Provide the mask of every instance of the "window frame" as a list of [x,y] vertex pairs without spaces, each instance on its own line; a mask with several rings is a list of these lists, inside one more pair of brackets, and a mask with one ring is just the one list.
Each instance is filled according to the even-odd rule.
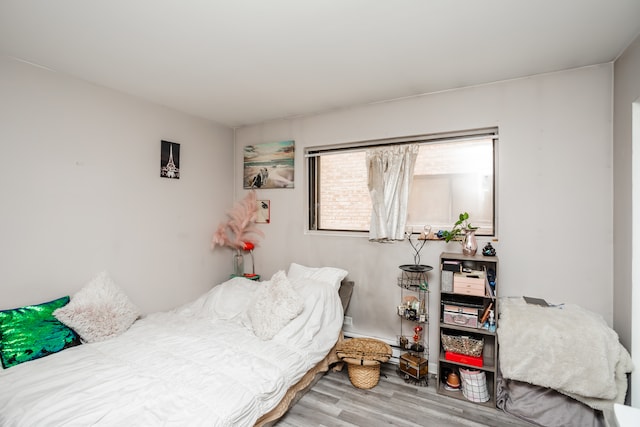
[[466,140],[491,139],[493,143],[493,172],[492,189],[493,233],[478,235],[487,238],[496,238],[498,234],[498,213],[497,209],[498,201],[497,183],[498,177],[498,144],[499,138],[498,127],[492,127],[478,129],[392,138],[360,141],[340,144],[310,147],[305,148],[304,155],[306,160],[307,198],[307,207],[306,232],[311,234],[364,236],[368,235],[368,230],[318,229],[319,206],[316,202],[319,192],[319,172],[318,163],[314,158],[326,155],[344,153],[350,151],[362,151],[368,148],[399,144],[430,144],[465,141]]

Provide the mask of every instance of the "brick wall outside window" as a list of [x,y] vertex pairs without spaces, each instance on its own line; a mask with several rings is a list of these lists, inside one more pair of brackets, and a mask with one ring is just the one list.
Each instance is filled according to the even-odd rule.
[[371,203],[366,178],[365,151],[359,151],[333,155],[323,156],[320,162],[320,174],[321,178],[320,193],[321,204],[319,210],[320,228],[338,230],[368,230],[370,221],[371,209]]

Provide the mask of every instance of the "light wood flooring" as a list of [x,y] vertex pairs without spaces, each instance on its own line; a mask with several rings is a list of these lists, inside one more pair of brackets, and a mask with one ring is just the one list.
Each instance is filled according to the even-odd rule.
[[339,372],[330,371],[317,382],[288,412],[275,426],[280,427],[351,427],[355,426],[362,427],[388,426],[479,427],[485,426],[498,427],[514,426],[531,427],[532,425],[499,410],[480,406],[470,402],[450,398],[436,394],[436,379],[430,378],[428,387],[421,387],[408,384],[396,374],[396,365],[384,364],[381,371],[380,381],[374,388],[367,390],[355,388],[350,382],[346,368]]

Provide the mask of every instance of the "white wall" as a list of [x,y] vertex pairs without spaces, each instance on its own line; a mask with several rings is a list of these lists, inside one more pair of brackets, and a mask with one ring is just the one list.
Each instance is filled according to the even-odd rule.
[[[75,292],[98,271],[106,269],[145,312],[169,308],[186,301],[224,279],[229,274],[231,253],[225,249],[209,250],[210,235],[231,204],[234,184],[236,200],[242,197],[242,148],[249,144],[292,139],[296,141],[296,188],[258,191],[258,197],[271,200],[271,224],[261,226],[267,235],[256,252],[257,271],[267,278],[293,261],[309,265],[332,265],[346,268],[357,285],[348,314],[354,318],[353,332],[395,340],[400,325],[394,311],[401,293],[396,284],[397,266],[412,261],[412,251],[407,243],[375,244],[364,238],[305,234],[306,210],[304,147],[399,136],[495,126],[500,128],[498,172],[498,250],[502,295],[534,295],[556,302],[577,303],[602,314],[607,322],[613,324],[612,128],[612,64],[608,64],[302,117],[237,129],[235,159],[229,129],[112,91],[2,57],[0,61],[0,141],[2,164],[0,230],[3,240],[0,267],[2,274],[0,309],[44,301]],[[182,177],[177,181],[158,178],[160,139],[181,142]],[[428,242],[422,253],[423,262],[436,266],[441,250],[458,250],[454,243]],[[431,274],[431,288],[439,288],[438,274]],[[430,303],[434,317],[438,303],[435,293]],[[435,348],[435,329],[432,325],[431,346]],[[228,180],[235,173],[235,184]]]
[[[0,153],[2,176],[0,180],[0,233],[1,309],[42,302],[75,292],[99,271],[106,270],[144,312],[171,308],[200,294],[228,275],[231,263],[229,252],[210,250],[211,233],[234,198],[229,178],[232,174],[233,133],[230,129],[46,70],[5,58],[0,58]],[[159,178],[161,139],[181,143],[181,179],[173,180]]]
[[[394,309],[400,298],[400,289],[395,285],[399,265],[412,261],[412,252],[408,243],[380,244],[368,242],[367,238],[305,234],[306,214],[305,163],[302,155],[305,147],[391,137],[498,126],[500,132],[498,170],[498,243],[494,243],[500,259],[499,284],[503,296],[527,295],[543,297],[552,302],[575,303],[602,314],[608,323],[612,324],[612,144],[611,125],[613,64],[597,66],[376,104],[241,128],[236,131],[236,165],[242,164],[242,147],[252,144],[293,139],[296,144],[295,189],[258,190],[258,198],[271,200],[272,222],[263,227],[266,237],[256,255],[259,272],[268,277],[293,261],[314,266],[331,265],[347,269],[356,286],[348,314],[353,317],[352,332],[394,340],[399,331],[399,322]],[[444,250],[460,251],[456,243],[429,242],[422,251],[422,262],[437,267],[439,253]],[[242,197],[242,171],[239,167],[236,173],[237,198]],[[434,321],[439,303],[434,291],[430,305]],[[431,347],[437,349],[435,322],[431,326]],[[439,289],[438,274],[431,274],[431,288]]]
[[[640,155],[633,148],[632,132],[636,132],[635,147],[640,141],[640,119],[632,120],[633,103],[636,102],[636,109],[640,110],[640,37],[638,37],[615,62],[614,87],[614,222],[614,314],[614,328],[618,331],[622,343],[631,351],[635,366],[640,366],[640,259],[638,255],[640,248],[640,189],[638,185],[640,177]],[[634,407],[640,407],[640,377],[637,373],[632,375],[632,402]]]

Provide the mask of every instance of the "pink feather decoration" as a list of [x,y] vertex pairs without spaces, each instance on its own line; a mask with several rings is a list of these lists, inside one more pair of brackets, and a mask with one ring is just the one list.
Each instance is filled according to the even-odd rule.
[[217,245],[222,246],[228,246],[235,249],[243,250],[247,247],[246,243],[249,243],[255,247],[258,247],[258,237],[264,237],[264,233],[255,226],[258,208],[257,203],[257,198],[255,190],[251,190],[245,198],[236,203],[232,209],[226,212],[230,219],[225,223],[221,223],[213,234],[212,243],[212,249]]

